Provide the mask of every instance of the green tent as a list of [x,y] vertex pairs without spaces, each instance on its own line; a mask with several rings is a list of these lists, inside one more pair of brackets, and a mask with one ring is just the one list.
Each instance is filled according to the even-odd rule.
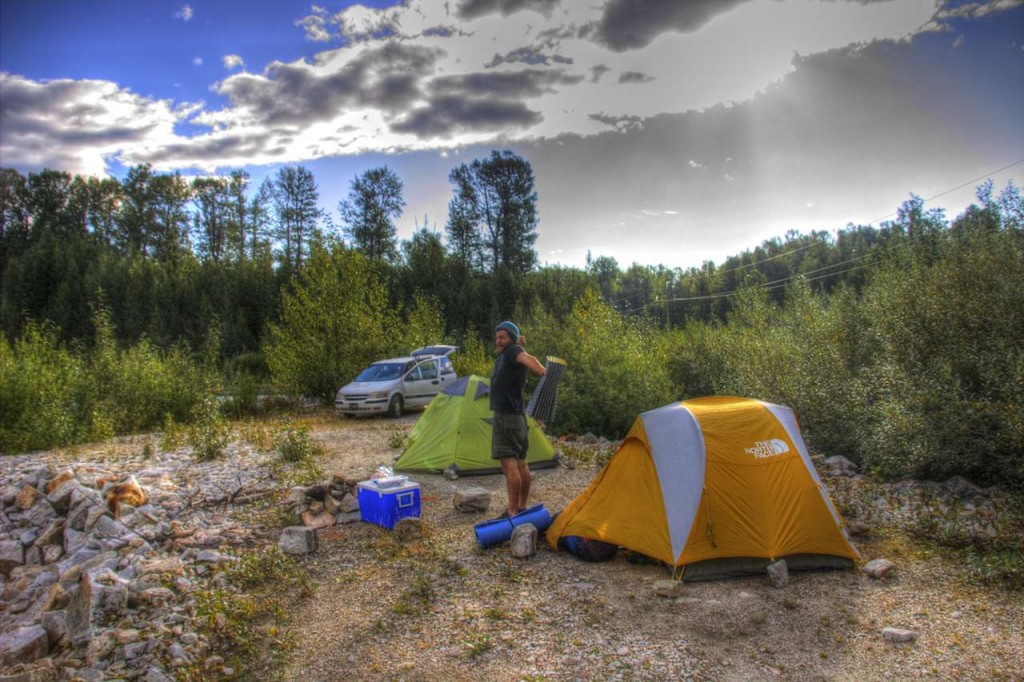
[[[447,387],[433,399],[410,434],[407,447],[394,466],[394,470],[437,472],[450,468],[461,475],[500,473],[500,464],[491,458],[492,411],[489,406],[489,380],[470,374]],[[552,467],[557,464],[554,449],[533,418],[529,417],[530,431],[527,461],[532,468]]]

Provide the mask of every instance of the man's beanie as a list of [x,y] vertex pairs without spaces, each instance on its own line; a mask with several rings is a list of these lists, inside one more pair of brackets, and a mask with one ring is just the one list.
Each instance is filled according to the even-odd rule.
[[513,342],[518,341],[520,334],[518,327],[512,321],[504,321],[495,326],[495,333],[501,330],[505,330],[510,336]]

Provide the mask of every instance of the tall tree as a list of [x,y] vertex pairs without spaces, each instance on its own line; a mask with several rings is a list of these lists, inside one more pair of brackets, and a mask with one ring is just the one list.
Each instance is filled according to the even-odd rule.
[[195,237],[201,257],[205,260],[218,263],[226,259],[229,246],[229,234],[231,227],[231,220],[229,206],[228,180],[217,177],[200,177],[194,179],[192,183],[193,200],[196,206],[195,221]]
[[256,237],[254,230],[252,204],[249,200],[247,194],[250,183],[250,175],[242,169],[235,169],[231,173],[227,182],[226,217],[228,222],[227,233],[229,249],[236,259],[245,260],[250,255],[249,242],[255,243]]
[[69,220],[67,212],[72,177],[66,172],[46,169],[38,173],[29,173],[28,180],[27,208],[31,216],[32,233],[38,236],[45,232],[53,234],[65,235],[74,232],[73,220]]
[[319,193],[314,176],[308,169],[302,166],[287,166],[280,169],[274,178],[272,185],[272,199],[277,218],[277,230],[275,235],[281,246],[281,262],[286,271],[295,272],[300,270],[310,242],[316,237],[317,225],[322,213],[318,206]]
[[[458,257],[462,258],[476,248],[481,250],[481,257],[486,268],[492,272],[506,270],[514,278],[518,278],[533,268],[537,261],[537,255],[533,247],[537,237],[536,229],[538,222],[536,207],[537,195],[534,189],[534,179],[531,164],[512,152],[494,150],[489,158],[476,160],[453,170],[449,178],[454,186],[454,196],[450,204],[449,237]],[[476,239],[471,234],[474,230],[478,234]]]
[[170,175],[156,175],[151,181],[154,222],[152,226],[152,241],[153,255],[162,262],[175,262],[190,249],[188,237],[190,217],[187,205],[193,192],[188,182],[178,173]]
[[0,275],[2,275],[10,255],[19,251],[27,241],[29,221],[28,209],[25,202],[27,190],[27,179],[14,169],[0,169]]
[[403,198],[403,182],[387,165],[367,171],[352,181],[348,198],[339,202],[338,209],[344,224],[345,234],[351,241],[354,248],[363,253],[371,260],[393,262],[398,256],[396,230],[393,220],[401,216],[405,202]]
[[117,223],[118,227],[116,234],[115,242],[120,251],[126,254],[140,254],[145,257],[149,256],[151,230],[156,221],[154,195],[152,184],[154,175],[150,164],[133,166],[128,172],[122,184],[124,197]]
[[417,230],[408,241],[403,242],[404,268],[402,268],[404,283],[403,287],[408,301],[417,292],[442,301],[449,288],[446,273],[446,259],[444,247],[438,234],[428,229],[425,225]]

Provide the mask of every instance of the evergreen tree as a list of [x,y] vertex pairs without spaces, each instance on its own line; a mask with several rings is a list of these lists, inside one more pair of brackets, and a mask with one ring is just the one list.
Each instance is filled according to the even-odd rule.
[[211,177],[203,177],[192,180],[192,194],[196,206],[195,223],[195,237],[200,257],[207,261],[218,263],[226,259],[231,244],[230,240],[232,225],[229,206],[231,199],[229,192],[229,181],[223,178]]
[[300,166],[286,166],[279,170],[271,185],[271,197],[277,220],[277,227],[275,235],[280,245],[280,262],[286,274],[300,271],[311,241],[316,238],[318,221],[321,217],[321,211],[318,206],[319,192],[313,175],[307,168]]
[[450,203],[451,217],[448,228],[450,242],[460,260],[471,265],[474,259],[470,254],[478,248],[487,255],[482,264],[492,273],[507,269],[510,277],[517,279],[532,269],[537,261],[537,255],[533,248],[537,235],[536,195],[532,168],[528,162],[509,150],[499,152],[494,150],[489,158],[475,160],[467,166],[463,165],[453,170],[450,176],[455,195]]
[[397,246],[396,229],[393,220],[400,217],[405,203],[402,195],[403,185],[399,177],[387,167],[370,169],[352,181],[348,199],[339,202],[339,212],[345,227],[345,235],[351,240],[352,246],[371,260],[393,262],[397,257]]

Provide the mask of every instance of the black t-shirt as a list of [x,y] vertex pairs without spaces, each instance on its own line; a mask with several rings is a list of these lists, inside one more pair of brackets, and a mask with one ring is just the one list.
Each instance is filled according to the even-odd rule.
[[520,345],[514,344],[505,349],[496,359],[491,377],[490,400],[490,407],[495,413],[518,414],[524,414],[523,396],[526,380],[526,367],[518,362],[517,357],[525,351]]

